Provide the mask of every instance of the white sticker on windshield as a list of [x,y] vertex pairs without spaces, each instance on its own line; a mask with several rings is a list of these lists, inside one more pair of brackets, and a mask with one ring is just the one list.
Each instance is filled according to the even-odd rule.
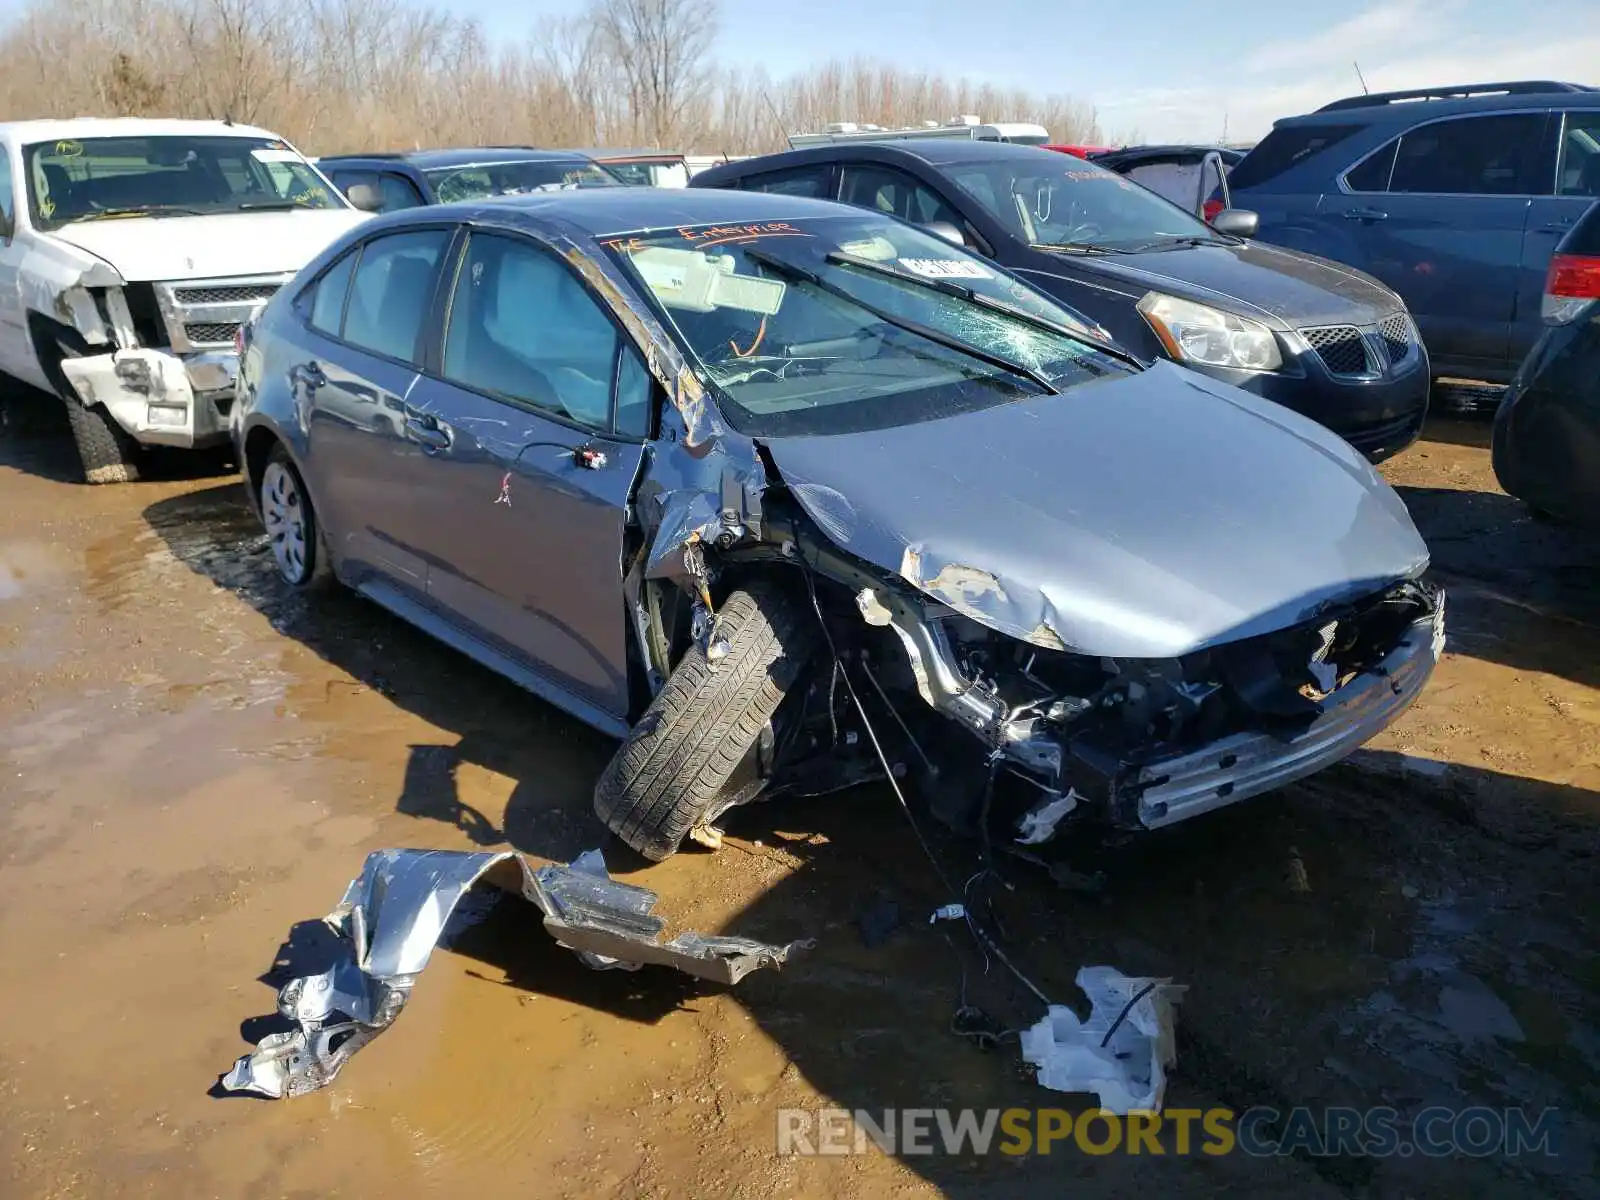
[[257,148],[250,151],[252,157],[256,160],[263,163],[297,163],[302,161],[301,156],[292,150],[284,149],[267,149]]
[[914,258],[902,258],[898,261],[902,267],[916,274],[929,278],[955,278],[988,279],[993,277],[991,272],[980,264],[969,260],[949,260]]

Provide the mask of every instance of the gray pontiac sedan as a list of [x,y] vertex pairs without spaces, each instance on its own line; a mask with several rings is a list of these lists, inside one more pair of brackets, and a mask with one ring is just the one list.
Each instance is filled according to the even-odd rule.
[[1276,787],[1339,759],[1389,724],[1423,688],[1443,645],[1443,595],[1423,578],[1429,555],[1400,500],[1356,450],[1306,417],[1168,362],[1140,363],[1079,317],[993,264],[887,214],[750,191],[605,189],[403,211],[365,223],[311,264],[246,327],[233,435],[280,573],[294,589],[340,581],[623,743],[596,786],[596,810],[619,837],[650,859],[670,856],[686,836],[714,846],[725,810],[761,797],[817,795],[885,775],[903,778],[957,828],[1006,821],[1031,842],[1078,822],[1157,828]]

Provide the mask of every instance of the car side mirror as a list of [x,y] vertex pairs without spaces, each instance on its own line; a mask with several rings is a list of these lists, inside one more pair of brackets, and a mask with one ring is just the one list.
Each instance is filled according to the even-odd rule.
[[1209,224],[1218,232],[1226,235],[1244,238],[1252,238],[1257,234],[1259,227],[1259,215],[1254,211],[1230,208],[1218,213]]
[[349,186],[345,191],[346,197],[354,207],[367,212],[379,212],[382,207],[382,197],[376,188],[369,184],[357,183]]
[[945,240],[958,247],[969,248],[970,244],[963,231],[951,222],[942,220],[934,220],[920,226],[926,231]]

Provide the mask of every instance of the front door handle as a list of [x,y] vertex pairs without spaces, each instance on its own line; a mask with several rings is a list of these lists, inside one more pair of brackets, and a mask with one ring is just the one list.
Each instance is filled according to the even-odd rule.
[[1570,221],[1547,224],[1539,227],[1539,232],[1558,234],[1565,234],[1571,230],[1575,221]]
[[327,377],[316,361],[311,361],[306,363],[297,365],[291,369],[291,379],[313,389],[326,386],[328,382]]
[[1388,216],[1387,212],[1371,208],[1354,208],[1344,211],[1343,216],[1347,219],[1370,221],[1386,220]]
[[405,424],[408,435],[427,449],[442,449],[448,446],[450,440],[448,432],[438,424],[435,418],[425,415],[411,415],[406,418]]

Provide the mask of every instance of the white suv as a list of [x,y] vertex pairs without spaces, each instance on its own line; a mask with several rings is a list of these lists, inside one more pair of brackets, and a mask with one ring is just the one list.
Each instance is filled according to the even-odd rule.
[[237,368],[236,335],[241,323],[335,237],[367,218],[294,148],[269,131],[212,120],[80,119],[0,124],[0,373],[58,394],[65,402],[89,483],[136,480],[139,445],[196,447],[225,442]]

